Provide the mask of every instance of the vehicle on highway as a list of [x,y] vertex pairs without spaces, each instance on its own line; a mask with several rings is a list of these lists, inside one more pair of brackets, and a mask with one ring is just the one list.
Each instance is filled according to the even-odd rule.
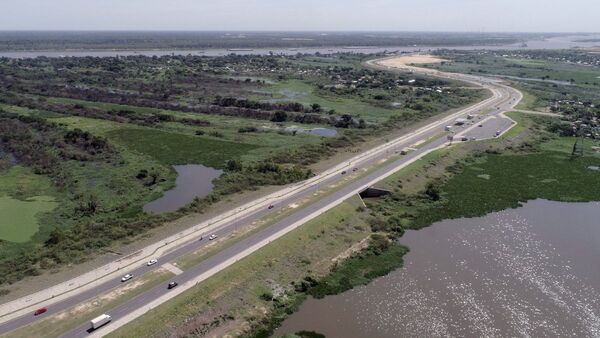
[[483,127],[483,124],[479,124],[478,127]]
[[501,133],[500,129],[499,131],[498,129],[495,134],[495,136],[499,136]]
[[271,205],[268,206],[268,209],[271,209],[275,207],[271,204]]
[[445,129],[445,131],[451,131],[452,130],[452,126],[446,126]]
[[153,265],[157,263],[157,259],[151,259],[151,260],[147,262],[147,266],[149,266]]
[[346,171],[342,171],[341,174],[344,175],[346,174]]
[[462,136],[461,139],[461,141],[467,141],[470,139],[466,136]]
[[358,170],[359,169],[355,167],[355,169],[354,167],[352,171],[354,172]]
[[209,236],[209,240],[213,240],[217,238],[218,236],[215,234],[213,234]]
[[125,282],[133,278],[133,275],[131,274],[127,274],[121,278],[121,282]]
[[37,316],[42,314],[46,312],[47,312],[47,308],[45,307],[37,309],[34,313],[34,316]]
[[472,142],[473,141],[477,140],[477,138],[475,137],[471,137]]
[[179,285],[178,284],[178,283],[174,281],[170,282],[168,284],[168,289],[171,289]]
[[110,322],[112,318],[108,315],[107,314],[103,314],[91,320],[91,329],[93,330],[97,329],[102,326],[105,325]]

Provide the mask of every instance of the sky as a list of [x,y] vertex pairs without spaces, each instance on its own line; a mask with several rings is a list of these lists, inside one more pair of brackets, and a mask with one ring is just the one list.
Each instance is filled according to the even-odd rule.
[[446,31],[487,32],[600,32],[600,0],[370,0],[0,0],[0,30],[199,30],[336,31]]

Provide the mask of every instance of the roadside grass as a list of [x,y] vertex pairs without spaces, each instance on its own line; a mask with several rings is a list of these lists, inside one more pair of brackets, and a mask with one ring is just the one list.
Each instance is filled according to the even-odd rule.
[[[164,283],[175,275],[166,269],[161,269],[133,279],[127,283],[115,288],[104,294],[93,298],[73,307],[47,317],[35,323],[8,333],[5,337],[10,338],[35,337],[59,337],[67,332],[76,328],[80,325],[126,301],[131,299],[157,286]],[[52,312],[52,307],[48,306],[48,311]]]
[[264,315],[267,308],[272,306],[274,300],[267,300],[262,294],[270,289],[280,303],[298,302],[297,298],[288,299],[285,294],[277,295],[276,289],[289,290],[291,282],[300,280],[308,274],[315,276],[322,276],[328,273],[336,256],[369,235],[368,227],[358,214],[354,213],[355,206],[344,203],[316,219],[311,221],[205,281],[192,289],[149,312],[145,315],[113,333],[108,337],[137,337],[192,334],[185,331],[188,327],[179,323],[192,322],[202,327],[210,327],[210,323],[221,315],[231,315],[240,327],[256,324]]
[[416,193],[424,186],[425,182],[433,178],[444,174],[446,165],[464,155],[465,151],[463,146],[460,144],[455,146],[443,148],[430,153],[390,176],[381,182],[383,187],[396,192],[402,192],[407,194]]
[[24,200],[20,200],[7,196],[0,196],[0,240],[8,241],[16,243],[21,243],[29,241],[32,236],[39,230],[39,220],[37,216],[42,213],[51,211],[57,207],[58,203],[54,201],[54,198],[50,196],[35,196]]
[[536,99],[538,98],[526,90],[519,88],[523,96],[522,100],[520,101],[516,107],[516,109],[528,110],[537,111],[543,111],[543,109],[536,104],[538,99]]
[[514,120],[517,124],[512,126],[512,128],[501,136],[502,139],[512,139],[522,134],[525,130],[529,130],[532,126],[533,122],[531,118],[524,116],[525,114],[517,112],[509,112],[504,114]]

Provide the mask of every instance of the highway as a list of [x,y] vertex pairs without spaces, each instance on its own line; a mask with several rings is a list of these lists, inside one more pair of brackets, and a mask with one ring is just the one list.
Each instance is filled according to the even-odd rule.
[[[94,337],[104,335],[127,323],[158,305],[181,293],[239,260],[339,204],[353,195],[383,179],[434,150],[449,146],[446,134],[392,161],[367,174],[352,180],[347,179],[354,168],[362,169],[370,167],[381,160],[387,158],[405,148],[438,135],[444,131],[445,126],[454,124],[455,119],[461,117],[466,118],[468,114],[479,114],[474,123],[454,127],[456,135],[465,135],[479,139],[496,137],[496,131],[505,132],[515,123],[501,114],[511,110],[521,99],[521,93],[492,79],[460,74],[452,74],[407,66],[403,71],[408,71],[468,82],[489,89],[492,93],[492,97],[428,125],[358,156],[354,159],[336,166],[334,171],[327,174],[278,200],[272,210],[264,207],[242,215],[227,222],[203,234],[204,240],[191,240],[158,257],[159,263],[149,267],[142,263],[133,268],[122,271],[121,275],[131,273],[136,277],[158,268],[163,264],[195,251],[209,244],[207,237],[213,233],[223,237],[282,208],[311,196],[324,187],[346,180],[343,187],[304,207],[299,208],[275,223],[221,251],[173,278],[181,285],[171,290],[167,290],[166,283],[156,287],[106,312],[113,318],[112,322],[93,332],[89,332],[89,319],[63,337]],[[82,291],[55,302],[48,302],[48,312],[40,316],[27,313],[3,322],[0,326],[0,334],[4,334],[22,326],[28,325],[104,293],[122,284],[119,276],[106,281],[100,282]],[[368,65],[375,68],[393,70],[371,61]],[[342,172],[347,170],[348,174],[343,176]]]

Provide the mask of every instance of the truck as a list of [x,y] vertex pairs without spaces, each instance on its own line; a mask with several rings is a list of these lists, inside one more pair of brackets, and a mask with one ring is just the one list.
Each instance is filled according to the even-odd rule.
[[103,314],[91,320],[91,329],[94,330],[110,322],[112,318],[108,315],[107,314]]
[[462,125],[466,124],[468,120],[464,118],[457,118],[455,121],[455,125]]

